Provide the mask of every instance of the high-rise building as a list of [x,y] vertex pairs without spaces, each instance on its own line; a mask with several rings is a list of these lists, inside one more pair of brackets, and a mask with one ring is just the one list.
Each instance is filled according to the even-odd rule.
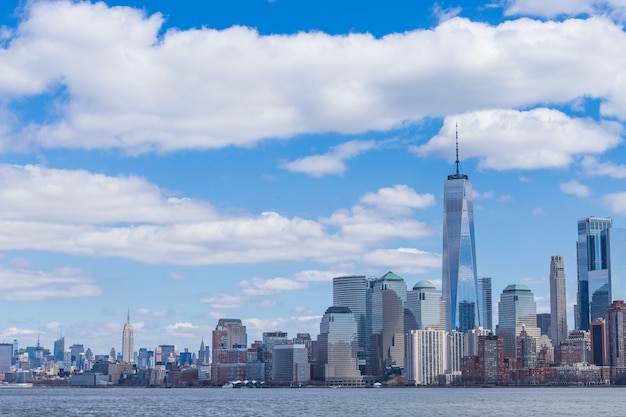
[[478,307],[480,315],[480,322],[482,328],[489,330],[493,330],[492,294],[492,281],[491,277],[482,277],[478,279],[478,292],[479,300]]
[[516,351],[517,365],[518,369],[529,369],[536,368],[537,364],[537,339],[527,334],[525,330],[525,326],[523,326],[519,336],[516,337]]
[[626,366],[626,303],[621,300],[617,300],[612,303],[607,312],[607,319],[606,323],[607,333],[607,353],[609,365],[613,367],[622,367]]
[[130,315],[129,310],[127,316],[127,321],[123,328],[122,347],[122,360],[127,363],[134,363],[134,332],[133,327],[130,322]]
[[310,379],[310,373],[309,369],[307,348],[302,344],[284,344],[274,346],[273,351],[272,382],[276,384],[283,384],[299,386]]
[[407,292],[406,307],[411,313],[415,321],[416,328],[406,330],[413,330],[431,328],[437,330],[445,330],[446,325],[445,320],[445,303],[442,298],[442,295],[430,281],[423,280],[414,285],[412,291]]
[[197,365],[208,365],[210,361],[210,350],[208,346],[205,346],[203,338],[202,339],[201,344],[198,352],[197,361]]
[[443,248],[442,281],[443,295],[446,305],[446,329],[465,332],[473,328],[481,325],[478,306],[476,260],[472,190],[472,186],[466,174],[460,174],[458,152],[458,134],[457,136],[456,173],[448,176],[444,184],[443,237]]
[[358,339],[357,353],[359,361],[359,368],[362,374],[366,373],[369,362],[369,353],[370,337],[372,333],[371,304],[371,297],[372,291],[365,276],[354,276],[333,277],[333,305],[347,307],[351,310],[357,323],[357,341]]
[[552,340],[553,346],[557,346],[568,337],[567,314],[566,291],[566,278],[564,266],[563,257],[559,255],[551,256],[550,273],[549,279],[550,281],[550,304],[551,308],[550,319],[550,332],[549,336]]
[[506,286],[501,296],[498,306],[499,314],[499,322],[497,328],[497,332],[498,336],[502,336],[504,340],[504,355],[508,358],[516,358],[516,337],[520,335],[522,329],[525,329],[526,333],[539,341],[541,334],[540,330],[536,324],[536,304],[533,293],[526,285],[520,284]]
[[[603,293],[609,287],[602,287],[610,284],[609,274],[608,231],[611,227],[613,221],[609,218],[603,218],[589,217],[578,220],[577,260],[578,282],[578,292],[577,301],[579,318],[578,322],[579,330],[589,331],[589,322],[597,317],[603,317],[609,306],[610,290],[606,297]],[[594,293],[596,297],[594,302]]]
[[314,378],[332,383],[343,381],[349,384],[362,379],[358,366],[357,349],[357,324],[353,314],[348,307],[340,307],[334,306],[327,309],[320,323],[320,334],[317,341],[317,366]]
[[448,366],[447,361],[447,333],[441,330],[428,329],[424,330],[411,330],[407,335],[407,340],[406,377],[407,384],[414,385],[438,385],[440,376],[445,374]]
[[626,229],[622,228],[616,228],[612,227],[608,230],[609,242],[609,266],[610,288],[610,301],[617,300],[626,300]]
[[10,371],[13,355],[13,344],[7,343],[0,343],[0,372],[6,372]]
[[404,303],[406,299],[406,285],[404,279],[392,272],[388,272],[379,279],[370,282],[372,289],[372,333],[370,347],[370,375],[381,376],[385,367],[395,366],[404,367]]
[[243,325],[241,319],[220,318],[213,334],[213,349],[221,348],[222,349],[228,349],[236,347],[247,347],[247,341],[246,326]]
[[60,338],[54,341],[53,356],[54,354],[54,362],[63,362],[64,358],[65,344],[65,340],[64,336],[61,336]]
[[550,337],[551,331],[550,332],[551,324],[551,314],[549,313],[539,313],[536,315],[537,319],[537,327],[539,327],[541,334]]
[[606,321],[602,318],[596,318],[590,323],[591,353],[591,363],[597,366],[607,366],[608,364],[606,348],[607,348],[606,335]]

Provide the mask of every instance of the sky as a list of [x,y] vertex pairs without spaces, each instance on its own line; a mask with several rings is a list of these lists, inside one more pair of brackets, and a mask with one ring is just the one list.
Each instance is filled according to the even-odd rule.
[[626,227],[626,155],[623,142],[626,117],[626,0],[561,0],[422,1],[232,0],[227,2],[136,0],[100,2],[80,1],[3,0],[0,9],[0,342],[18,341],[21,348],[40,342],[47,349],[63,333],[67,346],[78,342],[98,354],[121,349],[122,328],[129,311],[135,334],[135,349],[169,343],[195,352],[222,317],[240,318],[247,327],[249,342],[260,339],[263,331],[308,332],[317,337],[321,315],[332,303],[332,277],[351,274],[379,277],[391,270],[404,278],[409,288],[424,278],[441,288],[442,213],[443,181],[454,171],[455,135],[458,130],[460,167],[473,183],[478,276],[492,276],[495,323],[499,296],[507,284],[524,283],[534,292],[539,312],[549,312],[549,267],[552,254],[565,257],[570,330],[576,296],[576,221],[587,216],[612,217],[615,227]]

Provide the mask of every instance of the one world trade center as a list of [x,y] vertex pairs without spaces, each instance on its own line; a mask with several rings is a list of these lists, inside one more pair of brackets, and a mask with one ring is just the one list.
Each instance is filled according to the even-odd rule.
[[458,134],[457,132],[455,174],[449,175],[444,185],[442,287],[446,305],[446,327],[448,331],[453,330],[465,332],[480,325],[477,299],[477,281],[472,191],[472,186],[467,175],[460,173],[458,151]]

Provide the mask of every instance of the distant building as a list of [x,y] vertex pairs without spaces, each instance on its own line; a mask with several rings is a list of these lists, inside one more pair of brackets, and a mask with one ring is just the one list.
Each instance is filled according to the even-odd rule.
[[480,321],[481,327],[488,330],[493,330],[493,322],[492,299],[492,281],[491,277],[482,277],[478,279],[478,289]]
[[516,349],[517,369],[532,369],[537,367],[537,340],[533,337],[527,334],[524,327],[516,339]]
[[127,363],[134,363],[134,332],[133,327],[130,323],[130,315],[128,310],[127,321],[123,328],[122,345],[122,360]]
[[445,375],[448,366],[447,359],[447,333],[443,330],[425,329],[427,330],[411,330],[407,335],[407,346],[406,350],[407,354],[405,373],[405,383],[409,385],[438,385],[441,376]]
[[327,309],[320,323],[320,334],[317,341],[318,342],[317,363],[314,374],[315,379],[331,383],[347,385],[354,384],[362,380],[358,366],[357,349],[357,325],[353,315],[349,308],[333,306]]
[[12,363],[13,353],[13,344],[7,343],[0,343],[0,372],[6,372],[10,371]]
[[247,341],[246,326],[243,325],[241,319],[220,318],[214,332],[213,343],[213,349],[219,348],[226,349],[237,347],[247,347]]
[[541,334],[541,335],[545,335],[549,336],[550,335],[551,323],[551,314],[549,313],[538,313],[536,316],[536,323],[537,327],[539,327]]
[[591,364],[598,366],[608,366],[607,353],[606,325],[606,321],[602,318],[597,318],[592,321],[590,326],[591,348]]
[[516,337],[520,335],[523,327],[528,335],[534,337],[537,341],[541,335],[539,328],[536,325],[537,321],[536,316],[536,305],[533,294],[527,286],[522,284],[507,286],[501,295],[499,306],[499,321],[497,329],[497,335],[503,337],[504,343],[504,354],[506,358],[516,358]]
[[155,350],[155,365],[165,365],[169,363],[176,363],[176,354],[174,345],[158,345]]
[[607,350],[609,362],[609,365],[613,367],[626,367],[626,303],[622,300],[615,300],[608,309],[606,325],[607,329]]
[[209,347],[204,345],[204,339],[202,339],[197,358],[197,365],[208,365],[210,362],[210,351]]
[[549,336],[554,346],[558,346],[562,341],[566,339],[568,335],[567,314],[566,287],[566,278],[563,257],[559,255],[551,256],[550,273],[550,300],[551,312],[550,319],[551,319]]
[[53,350],[54,362],[61,362],[61,364],[64,360],[65,342],[65,338],[66,337],[62,336],[60,338],[54,341],[54,346]]
[[370,337],[372,333],[372,291],[365,276],[359,276],[353,275],[333,278],[333,305],[340,307],[348,307],[354,315],[357,325],[357,354],[359,361],[359,367],[362,374],[366,374],[370,358]]
[[308,355],[306,347],[302,344],[284,344],[274,346],[273,351],[272,383],[279,384],[299,386],[309,381],[310,377],[310,367],[308,363]]
[[[612,220],[608,218],[589,217],[578,220],[577,260],[578,274],[578,298],[577,302],[579,317],[579,330],[589,331],[589,322],[597,317],[604,317],[610,302],[610,291],[604,297],[602,293],[609,288],[596,293],[602,287],[610,284],[609,271],[609,254],[608,231],[612,225]],[[594,302],[593,298],[594,293],[598,294]]]
[[445,303],[442,298],[442,295],[430,281],[423,280],[414,285],[412,291],[407,292],[406,307],[412,314],[417,328],[408,330],[413,330],[431,328],[437,330],[445,330],[446,326],[445,319]]

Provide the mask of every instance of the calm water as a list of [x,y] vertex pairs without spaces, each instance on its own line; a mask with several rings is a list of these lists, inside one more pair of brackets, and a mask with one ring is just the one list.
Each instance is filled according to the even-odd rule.
[[341,389],[319,388],[293,389],[133,389],[108,388],[102,389],[35,388],[31,389],[0,389],[0,416],[219,416],[338,416],[342,417],[361,416],[606,416],[626,416],[626,389],[618,388],[453,388],[425,388]]

